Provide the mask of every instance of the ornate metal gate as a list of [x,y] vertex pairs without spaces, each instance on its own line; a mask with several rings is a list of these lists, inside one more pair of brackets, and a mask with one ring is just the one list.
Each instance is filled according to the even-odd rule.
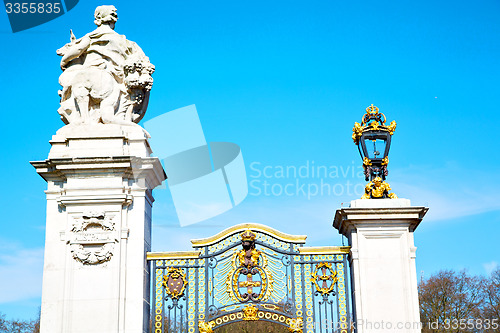
[[242,224],[227,229],[212,237],[191,241],[195,251],[155,253],[148,253],[147,259],[151,262],[153,281],[152,310],[152,333],[181,332],[211,332],[216,328],[238,321],[250,321],[259,320],[273,322],[286,326],[290,332],[349,332],[350,310],[347,256],[350,247],[303,247],[306,237],[285,234],[260,224]]

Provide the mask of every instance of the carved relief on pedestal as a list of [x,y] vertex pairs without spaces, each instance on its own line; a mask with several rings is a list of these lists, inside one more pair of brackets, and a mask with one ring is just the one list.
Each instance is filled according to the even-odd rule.
[[96,265],[110,260],[113,255],[115,245],[118,241],[118,235],[115,226],[114,215],[103,212],[92,211],[83,213],[80,217],[75,217],[75,220],[70,230],[68,241],[74,259],[86,265]]

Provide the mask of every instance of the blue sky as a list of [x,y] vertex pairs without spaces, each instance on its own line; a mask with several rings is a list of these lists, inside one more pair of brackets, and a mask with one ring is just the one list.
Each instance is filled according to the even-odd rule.
[[[441,269],[466,269],[475,274],[485,274],[500,261],[498,179],[499,155],[495,150],[500,68],[500,26],[498,1],[376,1],[185,1],[116,2],[119,18],[115,30],[139,44],[156,67],[149,109],[143,121],[184,106],[196,104],[207,140],[234,142],[241,147],[249,179],[284,185],[297,182],[295,178],[257,177],[258,171],[267,166],[274,170],[280,167],[326,166],[346,171],[361,164],[357,150],[351,139],[352,124],[360,120],[365,108],[372,103],[398,124],[391,149],[388,180],[397,196],[411,199],[413,204],[430,206],[429,213],[415,233],[417,252],[417,271],[427,277]],[[3,184],[0,229],[0,311],[13,319],[36,317],[40,302],[45,220],[45,183],[28,161],[46,159],[50,146],[48,141],[63,124],[57,115],[59,63],[55,50],[69,41],[69,28],[79,37],[94,29],[93,11],[101,2],[86,0],[59,18],[29,30],[12,34],[5,12],[0,13],[2,117],[1,130]],[[342,239],[331,226],[335,210],[361,195],[346,191],[350,184],[365,184],[363,179],[348,172],[337,177],[299,179],[306,184],[339,184],[345,192],[310,196],[265,195],[252,188],[244,202],[227,213],[189,227],[180,229],[168,189],[155,190],[153,249],[157,251],[189,249],[189,239],[209,236],[230,225],[245,222],[263,223],[288,233],[308,234],[308,245],[341,245]]]

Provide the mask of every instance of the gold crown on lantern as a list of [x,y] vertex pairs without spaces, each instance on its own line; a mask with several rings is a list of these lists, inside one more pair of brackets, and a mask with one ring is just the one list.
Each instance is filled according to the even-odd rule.
[[366,113],[362,118],[361,124],[357,122],[354,123],[352,139],[357,146],[361,137],[364,132],[379,131],[389,132],[391,136],[394,134],[396,127],[396,121],[391,121],[390,125],[386,125],[386,118],[383,113],[379,112],[379,108],[372,104],[366,108]]

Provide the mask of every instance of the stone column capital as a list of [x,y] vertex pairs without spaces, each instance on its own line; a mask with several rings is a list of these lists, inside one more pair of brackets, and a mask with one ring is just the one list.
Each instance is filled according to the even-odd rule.
[[86,175],[91,175],[95,177],[104,176],[122,176],[130,178],[137,178],[146,179],[147,189],[153,189],[162,183],[166,176],[162,166],[158,158],[154,157],[118,156],[110,156],[106,157],[57,158],[51,158],[41,161],[34,161],[30,162],[35,168],[38,174],[48,182],[63,182],[72,177],[76,177]]
[[333,227],[337,229],[343,235],[348,237],[351,232],[359,228],[382,227],[402,227],[409,228],[409,232],[413,232],[418,226],[427,212],[428,207],[411,207],[409,199],[359,199],[351,201],[351,207],[338,209],[336,212],[333,223]]

